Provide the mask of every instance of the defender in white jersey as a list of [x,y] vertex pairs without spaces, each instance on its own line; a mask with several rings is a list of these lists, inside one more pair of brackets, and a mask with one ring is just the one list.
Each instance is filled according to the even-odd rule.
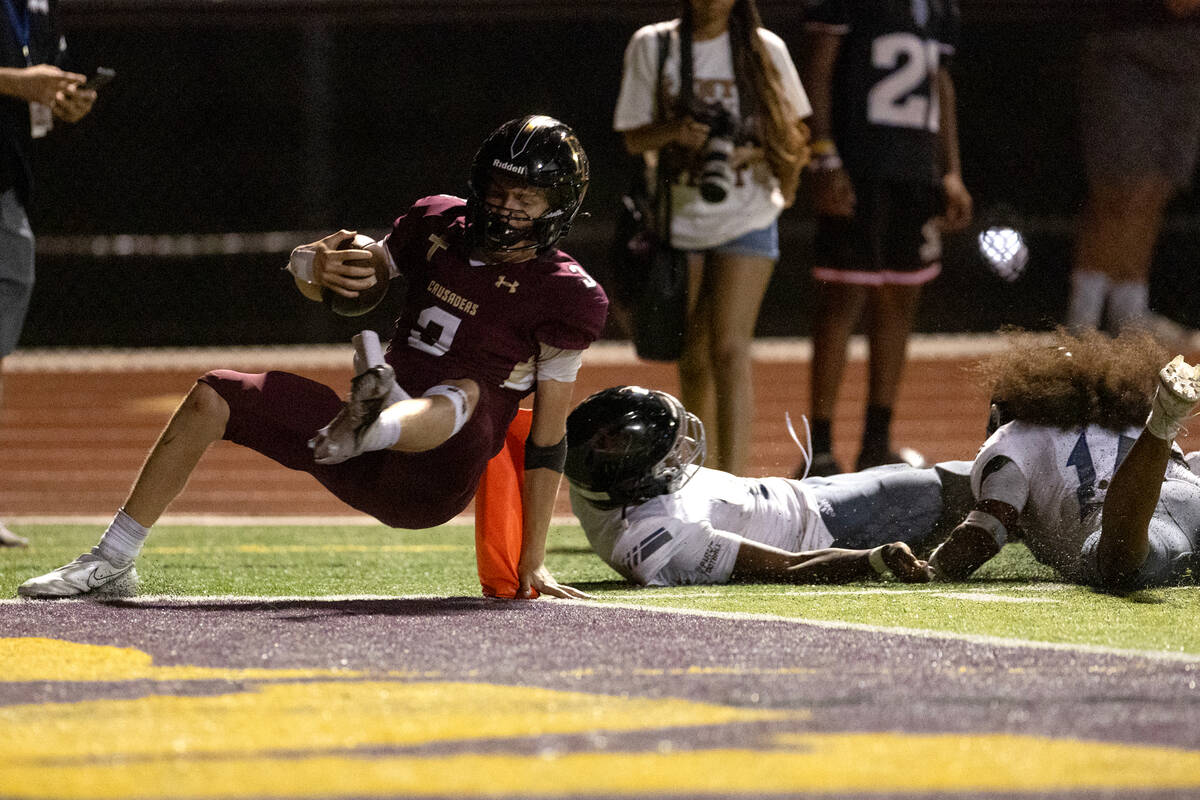
[[[1115,341],[1094,333],[1071,337],[1061,330],[1053,348],[1026,340],[1003,357],[1004,371],[999,374],[993,420],[1001,423],[1005,414],[1016,418],[1001,424],[983,445],[971,473],[975,508],[930,559],[939,578],[964,579],[1011,540],[1020,537],[1038,560],[1056,569],[1067,580],[1111,588],[1130,588],[1183,582],[1200,562],[1200,478],[1192,472],[1174,438],[1200,399],[1200,383],[1194,369],[1179,356],[1154,375],[1154,345],[1146,336],[1126,335]],[[1146,419],[1145,425],[1127,424],[1137,418]]]
[[891,572],[902,581],[929,581],[928,565],[914,554],[932,536],[940,520],[954,522],[969,508],[968,462],[954,462],[925,470],[896,465],[845,475],[801,481],[782,478],[743,478],[699,466],[705,454],[703,424],[668,393],[635,387],[615,387],[590,396],[569,416],[567,474],[573,509],[597,554],[629,581],[645,585],[712,584],[741,579],[799,582],[843,582]]

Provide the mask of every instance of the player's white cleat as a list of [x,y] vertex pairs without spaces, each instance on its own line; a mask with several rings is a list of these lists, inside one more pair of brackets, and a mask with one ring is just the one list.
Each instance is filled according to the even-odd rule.
[[22,597],[50,599],[82,596],[125,597],[136,594],[138,577],[133,562],[123,567],[118,567],[92,551],[82,555],[73,561],[48,573],[28,580],[19,586],[18,593]]
[[363,432],[371,425],[394,396],[393,390],[397,390],[393,368],[388,364],[371,367],[353,378],[350,397],[345,406],[331,422],[319,431],[309,443],[314,452],[314,459],[317,463],[328,465],[340,463],[363,453]]
[[1159,371],[1159,383],[1153,399],[1151,413],[1146,426],[1153,435],[1172,441],[1181,429],[1183,423],[1200,403],[1200,371],[1185,361],[1182,355],[1178,355]]
[[17,534],[6,527],[3,522],[0,522],[0,547],[28,547],[28,539]]

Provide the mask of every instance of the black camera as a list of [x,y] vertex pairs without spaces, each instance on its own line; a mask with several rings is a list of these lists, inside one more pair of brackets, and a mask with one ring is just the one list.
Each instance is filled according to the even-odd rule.
[[699,191],[704,200],[711,203],[719,203],[725,199],[735,182],[735,174],[730,162],[734,150],[738,124],[733,115],[721,105],[713,104],[699,107],[693,111],[694,118],[710,127],[708,138],[700,151]]

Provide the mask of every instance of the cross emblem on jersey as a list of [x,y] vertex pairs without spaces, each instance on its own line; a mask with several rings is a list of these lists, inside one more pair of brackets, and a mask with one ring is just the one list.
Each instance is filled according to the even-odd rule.
[[428,238],[431,244],[426,257],[428,263],[434,256],[438,250],[448,250],[449,245],[446,239],[436,234],[430,234]]
[[510,294],[516,293],[519,282],[515,280],[510,282],[505,280],[506,276],[501,274],[494,285],[496,288],[507,287]]

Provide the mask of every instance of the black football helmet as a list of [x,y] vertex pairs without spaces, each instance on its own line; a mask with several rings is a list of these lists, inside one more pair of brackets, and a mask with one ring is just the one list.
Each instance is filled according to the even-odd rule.
[[[582,203],[589,182],[589,162],[580,142],[570,127],[555,119],[542,115],[532,115],[504,123],[486,139],[475,156],[470,176],[467,215],[468,230],[475,244],[492,252],[512,252],[537,248],[537,252],[545,252],[567,233]],[[531,220],[520,213],[489,205],[485,200],[494,175],[508,175],[515,179],[545,190],[549,208],[542,216]],[[514,227],[512,221],[530,221],[530,226]],[[530,240],[535,244],[520,244]]]
[[633,386],[621,386],[603,390],[588,397],[569,416],[567,422],[568,451],[564,471],[567,478],[580,494],[601,506],[611,508],[635,503],[678,490],[694,473],[685,468],[703,462],[707,452],[703,424],[669,393]]

